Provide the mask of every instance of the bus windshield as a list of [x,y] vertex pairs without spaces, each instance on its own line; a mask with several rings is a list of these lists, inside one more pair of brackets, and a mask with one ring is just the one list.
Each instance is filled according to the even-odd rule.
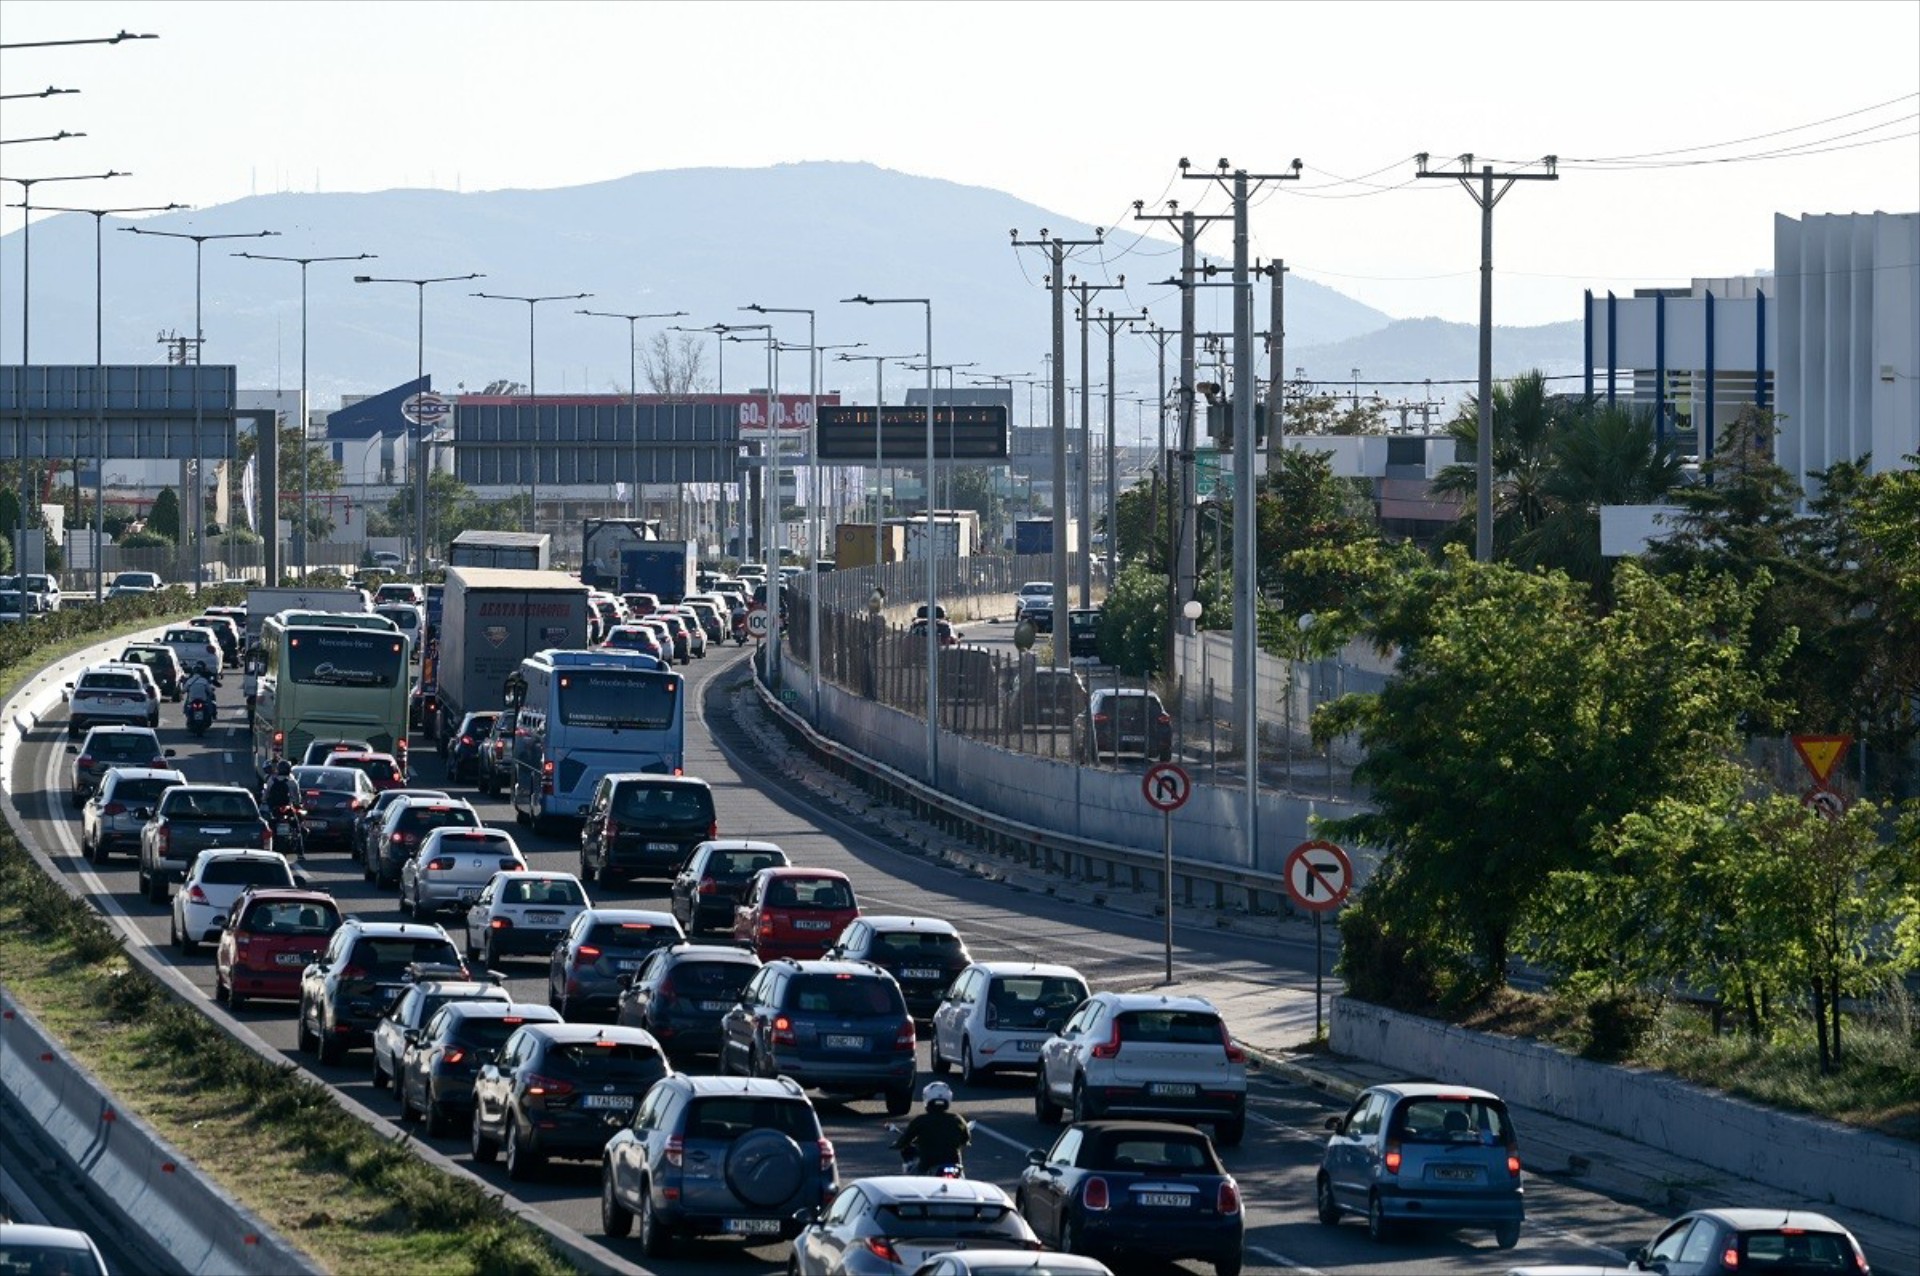
[[572,726],[650,730],[670,729],[677,721],[677,675],[642,670],[577,668],[556,674],[556,695],[561,722]]
[[406,644],[391,633],[345,629],[320,632],[308,631],[288,637],[288,673],[293,682],[306,685],[370,688],[389,688],[398,684],[406,664]]

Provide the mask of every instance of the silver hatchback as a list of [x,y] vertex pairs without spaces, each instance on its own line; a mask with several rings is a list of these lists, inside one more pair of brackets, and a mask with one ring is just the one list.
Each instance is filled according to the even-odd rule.
[[497,872],[527,869],[526,859],[509,833],[489,827],[447,827],[434,828],[427,833],[418,852],[401,867],[398,886],[401,911],[421,920],[430,920],[437,912],[470,906]]

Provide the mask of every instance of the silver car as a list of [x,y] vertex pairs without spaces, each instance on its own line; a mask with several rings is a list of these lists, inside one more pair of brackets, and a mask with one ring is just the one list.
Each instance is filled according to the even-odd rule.
[[526,859],[511,835],[503,830],[485,827],[448,827],[435,828],[427,833],[418,851],[401,867],[398,887],[401,911],[421,920],[430,920],[437,912],[470,906],[497,872],[527,869]]
[[979,1180],[897,1175],[860,1179],[846,1184],[827,1207],[796,1236],[789,1271],[800,1276],[905,1276],[939,1254],[979,1248],[1041,1250],[1041,1242],[1001,1187]]
[[971,1083],[990,1071],[1036,1071],[1043,1045],[1089,995],[1086,979],[1070,966],[1001,961],[972,963],[955,979],[932,1016],[932,1071],[941,1075],[957,1064],[963,1080]]
[[519,954],[546,958],[577,915],[592,905],[578,878],[569,873],[507,870],[496,873],[465,913],[465,946],[469,960],[479,958],[491,969],[505,956]]
[[1213,1124],[1216,1145],[1232,1147],[1241,1143],[1245,1133],[1247,1084],[1245,1051],[1235,1045],[1217,1009],[1203,997],[1101,992],[1091,996],[1041,1049],[1034,1114],[1044,1125],[1056,1124],[1067,1109],[1076,1123],[1109,1117]]
[[157,699],[149,695],[148,686],[131,668],[96,668],[83,671],[75,683],[67,684],[69,695],[68,739],[76,740],[94,725],[109,724],[151,727],[158,711]]
[[97,865],[104,864],[115,850],[138,852],[144,820],[138,812],[158,805],[161,794],[169,787],[187,783],[184,773],[174,769],[118,766],[108,770],[82,810],[81,850],[84,857]]

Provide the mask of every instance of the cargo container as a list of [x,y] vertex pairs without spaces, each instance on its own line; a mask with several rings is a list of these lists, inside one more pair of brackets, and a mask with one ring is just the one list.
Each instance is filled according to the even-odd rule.
[[654,594],[662,603],[677,604],[697,591],[697,545],[690,541],[650,541],[623,548],[620,559],[618,593],[643,592]]
[[468,530],[461,533],[450,543],[447,562],[451,566],[466,566],[521,570],[546,570],[550,567],[551,538],[548,534],[501,531]]
[[658,519],[610,518],[584,520],[580,577],[589,586],[621,593],[619,582],[623,552],[640,543],[660,540],[660,524]]
[[439,720],[424,724],[428,734],[439,740],[458,728],[466,712],[495,708],[502,703],[505,680],[528,656],[545,649],[582,649],[587,645],[588,587],[561,573],[466,567],[448,569],[435,666]]
[[838,568],[852,568],[902,561],[906,558],[906,528],[898,523],[881,524],[880,554],[876,559],[873,523],[842,523],[836,530],[834,559]]
[[[1032,555],[1051,554],[1053,550],[1053,520],[1049,518],[1017,519],[1014,530],[1014,554],[1019,555]],[[1077,521],[1069,519],[1067,523],[1067,553],[1078,553]]]

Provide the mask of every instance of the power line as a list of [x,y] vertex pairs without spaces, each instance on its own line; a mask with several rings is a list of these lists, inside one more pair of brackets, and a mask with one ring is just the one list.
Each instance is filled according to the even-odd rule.
[[1563,157],[1562,163],[1608,164],[1660,158],[1764,140],[1837,122],[1920,97],[1920,92],[1907,94],[1852,111],[1784,129],[1724,141],[1666,150],[1605,157]]

